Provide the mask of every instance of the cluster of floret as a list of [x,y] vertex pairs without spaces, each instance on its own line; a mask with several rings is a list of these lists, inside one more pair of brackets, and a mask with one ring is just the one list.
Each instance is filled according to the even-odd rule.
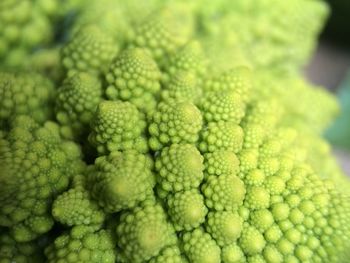
[[[330,95],[319,90],[314,90],[295,73],[277,73],[283,68],[296,68],[303,63],[310,51],[326,10],[323,4],[316,0],[278,1],[273,5],[267,0],[251,1],[199,1],[201,5],[175,1],[166,4],[155,1],[120,1],[92,1],[86,7],[82,6],[60,55],[61,66],[54,67],[64,78],[55,90],[52,82],[38,74],[5,72],[0,74],[0,128],[0,262],[26,262],[211,263],[345,262],[349,258],[350,224],[350,196],[347,181],[331,158],[328,145],[319,137],[337,110],[337,105]],[[255,71],[231,61],[230,44],[235,55],[239,54],[256,67]],[[221,44],[223,49],[215,59],[216,47]],[[298,47],[301,35],[309,40]],[[225,64],[220,62],[223,53],[228,52]],[[297,30],[291,25],[295,22],[304,26]],[[291,46],[295,54],[291,60],[288,51]],[[72,1],[72,6],[79,6],[79,1]],[[294,104],[300,105],[303,110],[297,110]],[[284,14],[291,16],[285,22]]]
[[78,146],[72,142],[68,141],[62,140],[59,134],[59,128],[57,124],[49,121],[41,126],[28,116],[21,115],[15,118],[11,124],[12,129],[9,132],[1,134],[0,145],[1,162],[0,163],[1,170],[0,207],[1,214],[0,219],[0,226],[11,227],[11,232],[16,241],[21,242],[30,241],[51,229],[54,223],[52,219],[50,208],[53,197],[54,198],[68,187],[70,180],[75,174],[83,170],[84,164],[80,160],[81,152]]
[[0,21],[1,25],[0,32],[0,61],[2,65],[15,66],[20,66],[24,63],[23,60],[35,49],[49,44],[55,36],[54,23],[60,15],[59,8],[60,1],[56,0],[21,0],[17,1],[11,0],[5,0],[0,2]]
[[316,0],[307,1],[299,0],[286,3],[286,1],[278,1],[272,2],[268,0],[242,0],[234,1],[224,0],[214,1],[206,0],[201,2],[201,6],[198,11],[201,32],[200,37],[211,58],[218,63],[220,68],[230,68],[232,64],[237,65],[247,64],[256,68],[261,68],[276,69],[280,71],[292,71],[306,64],[315,46],[315,37],[323,26],[324,19],[328,16],[329,10],[324,2]]

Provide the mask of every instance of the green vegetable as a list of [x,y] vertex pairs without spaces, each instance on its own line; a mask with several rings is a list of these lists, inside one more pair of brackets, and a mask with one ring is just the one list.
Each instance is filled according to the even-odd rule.
[[112,37],[96,26],[91,25],[81,28],[75,35],[70,42],[66,44],[62,50],[62,63],[67,71],[68,76],[71,76],[78,72],[102,73],[106,71],[109,64],[114,56],[117,54],[118,48]]
[[[331,148],[320,136],[337,112],[338,104],[326,91],[316,90],[300,76],[299,70],[309,55],[327,11],[324,4],[317,0],[276,1],[258,0],[230,0],[188,2],[184,1],[119,1],[111,0],[71,1],[65,0],[57,18],[68,26],[60,38],[65,39],[59,56],[57,46],[31,52],[27,62],[11,70],[7,68],[0,75],[1,110],[0,117],[0,262],[58,262],[176,263],[301,262],[348,262],[350,247],[350,184],[331,155]],[[57,58],[50,64],[38,54],[45,51]],[[42,73],[31,73],[31,66]],[[49,80],[41,75],[48,74]]]
[[205,221],[205,217],[207,213],[207,208],[204,203],[204,199],[200,192],[195,189],[190,190],[177,192],[173,194],[169,194],[167,198],[167,203],[169,210],[169,215],[171,219],[176,230],[180,231],[184,229],[189,230],[196,228]]
[[151,171],[152,165],[151,160],[144,155],[140,154],[135,151],[129,150],[131,151],[119,152],[113,152],[108,156],[102,156],[96,159],[95,164],[95,170],[90,171],[88,185],[91,189],[92,194],[104,210],[111,212],[117,212],[123,209],[135,207],[137,203],[145,200],[153,194],[152,189],[155,183],[153,175]]
[[55,240],[51,245],[46,248],[45,253],[47,257],[47,262],[53,263],[57,263],[66,261],[71,262],[102,262],[111,263],[115,262],[115,255],[112,235],[107,231],[101,230],[94,232],[88,227],[75,227],[68,233],[64,233],[55,239]]
[[119,245],[122,250],[122,254],[130,261],[137,262],[141,262],[157,255],[161,249],[174,243],[173,242],[177,240],[173,237],[174,231],[171,224],[167,221],[165,212],[161,206],[152,200],[149,200],[130,211],[126,211],[121,215],[120,222],[116,229],[116,232]]
[[172,101],[168,103],[160,102],[155,112],[151,116],[151,122],[148,129],[151,136],[149,143],[152,150],[160,150],[164,145],[175,144],[180,142],[187,143],[195,143],[198,139],[198,133],[202,126],[202,117],[200,112],[195,105],[187,101],[178,100],[180,101]]
[[144,132],[146,124],[142,113],[138,111],[134,105],[128,102],[116,101],[103,101],[98,106],[92,119],[91,126],[92,131],[89,136],[89,140],[97,149],[101,154],[120,150],[134,149],[143,152],[147,151],[147,140],[142,136]]
[[107,88],[106,93],[107,97],[112,100],[125,100],[133,102],[137,107],[146,110],[151,110],[155,107],[156,103],[154,96],[160,90],[160,86],[159,82],[160,78],[160,72],[156,63],[146,49],[135,48],[131,49],[128,49],[118,55],[115,60],[111,63],[109,71],[106,76],[107,82],[111,85]]
[[0,61],[4,63],[7,66],[20,66],[23,62],[23,58],[30,54],[32,49],[50,43],[54,37],[54,23],[60,14],[59,9],[59,0],[33,0],[35,1],[23,0],[16,1],[10,0],[3,0],[0,5],[0,22],[2,25],[0,32]]
[[12,129],[0,139],[1,151],[0,168],[1,172],[0,211],[1,211],[0,222],[1,226],[11,227],[11,231],[15,239],[20,242],[29,241],[50,230],[54,223],[50,211],[50,205],[52,201],[59,193],[67,189],[71,178],[82,170],[84,166],[80,159],[81,153],[78,145],[70,141],[65,141],[60,137],[58,125],[52,122],[46,122],[42,127],[29,117],[21,115],[15,118],[11,124]]
[[52,113],[52,108],[54,93],[54,87],[50,80],[38,74],[21,73],[1,72],[0,75],[0,102],[1,106],[0,115],[0,122],[3,127],[8,126],[8,122],[17,115],[26,114],[30,114],[33,119],[41,123],[48,119]]
[[102,86],[99,79],[95,76],[84,73],[80,73],[66,79],[61,87],[57,91],[56,107],[55,109],[57,121],[60,123],[61,127],[60,127],[62,135],[67,138],[76,138],[83,137],[88,132],[89,124],[92,119],[98,105],[102,98]]
[[155,165],[155,170],[159,173],[158,179],[160,186],[166,191],[170,191],[175,192],[183,190],[188,190],[199,186],[203,178],[203,158],[195,146],[190,144],[173,144],[169,147],[165,147],[159,154],[156,158]]
[[58,196],[55,200],[52,205],[52,214],[55,220],[63,224],[70,226],[91,225],[95,225],[99,228],[105,219],[105,213],[101,210],[97,204],[91,197],[89,192],[85,189],[84,182],[85,177],[81,176],[77,176],[73,179],[80,181],[77,185],[75,185],[69,190]]
[[26,262],[30,263],[43,262],[44,256],[42,252],[43,246],[47,242],[41,242],[45,240],[42,240],[26,242],[16,242],[10,234],[4,231],[0,231],[0,261],[5,263],[10,262]]

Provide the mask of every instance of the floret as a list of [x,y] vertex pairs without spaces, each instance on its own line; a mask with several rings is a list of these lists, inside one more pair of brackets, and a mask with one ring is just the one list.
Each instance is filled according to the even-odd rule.
[[259,209],[268,208],[270,204],[270,197],[271,197],[268,191],[264,187],[254,186],[247,189],[247,192],[245,200],[246,206],[250,208],[251,209]]
[[81,225],[94,226],[100,226],[105,219],[105,213],[98,207],[97,203],[92,200],[90,194],[87,190],[82,187],[75,187],[58,196],[55,200],[52,205],[52,214],[55,220],[63,224],[70,226],[77,226]]
[[219,211],[215,212],[209,212],[206,224],[206,229],[212,236],[220,246],[228,245],[234,243],[240,236],[243,226],[243,221],[237,213],[226,211]]
[[[258,170],[259,160],[259,153],[257,149],[255,148],[250,148],[246,149],[242,149],[238,154],[238,157],[240,165],[239,167],[240,169],[240,173],[247,173],[250,171],[254,170]],[[259,170],[262,172],[264,171]]]
[[209,122],[206,129],[203,129],[201,135],[201,139],[199,144],[199,148],[203,153],[219,151],[229,151],[237,153],[241,150],[243,142],[243,138],[244,134],[242,128],[234,122],[218,121],[220,122]]
[[102,101],[98,106],[96,111],[92,119],[91,128],[92,131],[89,136],[89,140],[96,148],[98,152],[102,154],[120,150],[127,150],[134,149],[140,152],[146,152],[148,148],[146,139],[143,136],[144,130],[146,125],[143,114],[132,104],[130,102],[114,101]]
[[[130,34],[130,20],[127,14],[125,9],[126,5],[124,1],[104,0],[92,0],[87,4],[82,0],[66,0],[66,6],[71,4],[71,7],[68,7],[68,11],[72,13],[79,13],[79,15],[74,16],[75,20],[71,27],[67,29],[69,34],[73,35],[72,36],[82,28],[93,25],[97,26],[113,38],[118,46],[123,45],[125,40]],[[74,1],[77,2],[74,8]]]
[[175,192],[184,190],[188,190],[199,186],[203,179],[203,158],[195,146],[188,144],[173,144],[169,147],[164,147],[155,162],[155,169],[158,173],[157,180],[163,190],[168,191]]
[[116,231],[117,233],[117,245],[122,249],[122,253],[131,261],[137,263],[149,260],[151,257],[155,256],[166,246],[171,245],[172,241],[173,229],[166,219],[166,215],[163,209],[159,204],[155,204],[154,201],[146,201],[145,203],[134,208],[133,210],[124,212],[121,216],[120,223],[117,227]]
[[204,84],[204,91],[208,93],[211,92],[220,92],[233,91],[237,93],[241,96],[243,102],[246,102],[250,97],[250,93],[252,88],[251,73],[250,69],[246,67],[236,67],[236,68],[228,70],[220,74],[215,75],[211,78],[207,79]]
[[[311,84],[304,80],[297,74],[279,74],[272,71],[263,70],[257,72],[256,77],[257,81],[257,85],[265,87],[259,90],[258,88],[255,95],[261,97],[271,97],[272,93],[276,98],[278,95],[278,99],[285,109],[283,121],[286,126],[304,130],[311,130],[318,133],[324,130],[339,112],[339,107],[334,97],[329,94],[329,92]],[[288,89],[284,88],[287,86],[289,87]],[[298,104],[298,108],[294,106]]]
[[233,174],[225,174],[218,176],[209,176],[206,181],[202,186],[202,192],[205,197],[205,201],[208,208],[220,211],[226,210],[231,211],[237,210],[242,203],[245,197],[246,190],[244,185],[242,181],[238,177]]
[[[31,241],[44,234],[51,230],[54,224],[54,221],[49,213],[48,214],[40,215],[31,215],[22,221],[13,226],[12,225],[11,234],[17,242],[26,242]],[[37,210],[37,207],[33,208]],[[39,212],[43,213],[42,211]]]
[[244,138],[243,147],[247,149],[255,149],[259,147],[263,142],[263,141],[266,136],[266,132],[264,129],[263,125],[262,125],[251,123],[247,124],[242,124],[243,127],[245,132],[244,134]]
[[0,126],[3,130],[8,128],[8,122],[17,115],[25,114],[30,116],[35,120],[41,123],[49,119],[52,112],[52,106],[54,94],[54,90],[52,82],[48,79],[38,74],[20,73],[0,72],[0,102],[1,106],[0,115]]
[[62,63],[67,72],[68,76],[71,76],[79,72],[86,72],[97,75],[106,72],[109,64],[117,53],[118,49],[117,43],[114,40],[110,35],[97,26],[92,25],[81,28],[71,40],[62,50]]
[[32,263],[43,262],[43,256],[41,252],[41,246],[35,241],[27,242],[23,242],[19,243],[14,240],[12,236],[5,232],[1,232],[0,241],[0,262],[5,263],[11,262]]
[[267,209],[261,209],[257,210],[254,210],[250,215],[250,219],[249,219],[252,225],[253,225],[260,231],[264,231],[266,230],[274,224],[274,218],[271,212]]
[[253,169],[247,172],[246,171],[245,178],[245,183],[249,186],[261,186],[264,182],[266,177],[264,173],[261,170],[257,169]]
[[55,46],[45,49],[35,50],[37,51],[30,55],[24,60],[26,61],[21,61],[22,65],[21,64],[21,69],[26,72],[33,72],[31,71],[37,72],[46,77],[50,79],[56,84],[61,83],[62,78],[64,78],[64,72],[63,67],[60,62],[61,58],[60,55],[61,53],[60,46]]
[[171,77],[168,83],[164,85],[164,88],[161,93],[161,96],[164,101],[182,100],[191,102],[197,104],[202,94],[202,90],[200,86],[199,79],[194,74],[189,71],[179,71]]
[[245,104],[243,99],[240,94],[233,90],[227,91],[214,93],[208,92],[201,104],[201,110],[203,113],[203,118],[208,122],[230,121],[239,124],[244,116],[245,112]]
[[63,234],[56,238],[52,244],[45,249],[45,253],[49,263],[70,262],[102,262],[111,263],[115,262],[114,241],[111,234],[105,230],[101,230],[94,232],[88,227],[76,227],[69,232]]
[[198,134],[202,127],[202,117],[201,113],[196,106],[189,102],[185,101],[172,101],[168,103],[163,102],[159,104],[156,110],[152,115],[152,119],[149,125],[148,129],[151,136],[149,140],[149,145],[152,150],[158,150],[170,144],[183,143],[196,143],[199,136]]
[[193,15],[188,8],[181,3],[172,3],[166,5],[148,16],[139,25],[135,27],[133,35],[131,38],[131,46],[146,48],[150,51],[155,59],[159,62],[165,59],[166,56],[172,54],[178,48],[186,43],[194,30],[194,22]]
[[187,232],[183,234],[183,248],[187,257],[189,258],[190,262],[197,263],[220,263],[220,249],[213,238],[209,234],[205,232],[199,227],[191,232]]
[[[0,19],[4,25],[9,22],[12,22],[12,30],[10,26],[5,30],[6,28],[2,29],[6,32],[3,32],[1,39],[0,57],[3,57],[9,49],[10,43],[18,39],[19,37],[20,26],[28,20],[30,13],[30,1],[21,1],[18,5],[13,1],[2,1],[1,6]],[[14,8],[13,12],[14,10],[17,14],[16,18],[14,13],[9,13],[9,11]]]
[[247,256],[257,254],[262,252],[266,244],[266,241],[264,237],[257,229],[252,226],[247,226],[242,230],[241,237],[239,240],[239,244],[243,251]]
[[200,28],[202,29],[198,34],[203,45],[207,49],[211,59],[222,68],[232,67],[232,64],[237,65],[250,65],[256,68],[278,69],[280,71],[292,71],[298,69],[306,63],[315,48],[317,36],[322,29],[322,25],[329,13],[327,6],[323,1],[307,1],[299,0],[291,2],[279,2],[272,6],[270,1],[266,0],[241,0],[233,2],[228,0],[214,2],[210,1],[201,2],[198,8]]
[[221,259],[223,263],[233,263],[240,262],[245,260],[245,258],[244,254],[242,250],[239,246],[235,244],[231,244],[231,245],[224,246],[221,251]]
[[239,172],[240,166],[239,161],[237,157],[233,152],[229,151],[216,151],[211,153],[207,153],[203,155],[204,159],[204,164],[205,168],[204,170],[205,176],[213,175],[217,175],[217,176],[225,174],[236,174]]
[[0,31],[0,60],[2,64],[11,67],[21,67],[27,55],[31,53],[34,48],[48,43],[53,39],[54,33],[54,22],[59,14],[58,2],[57,0],[43,1],[31,1],[25,0],[15,1],[7,0],[0,3],[0,22],[3,26]]
[[0,178],[1,183],[0,198],[0,209],[1,213],[0,220],[0,225],[9,227],[13,227],[13,232],[14,236],[17,241],[29,241],[50,230],[53,224],[49,211],[49,207],[51,204],[51,199],[67,188],[71,177],[83,169],[83,165],[80,160],[80,150],[78,146],[71,142],[62,140],[59,135],[59,130],[57,125],[51,122],[46,122],[42,127],[29,117],[25,116],[19,116],[11,123],[12,130],[1,139],[0,164],[2,175]]
[[208,61],[206,57],[203,49],[199,41],[191,41],[169,57],[169,59],[163,67],[162,71],[162,83],[168,83],[175,76],[180,72],[186,72],[191,74],[195,76],[199,81],[203,80],[204,76],[207,71]]
[[204,199],[200,192],[196,188],[191,190],[183,191],[171,194],[167,197],[168,213],[173,223],[175,230],[179,231],[184,229],[188,231],[192,229],[197,227],[205,221],[205,217],[208,210],[204,203]]
[[103,209],[108,212],[117,212],[121,210],[134,207],[140,202],[146,200],[148,196],[152,196],[153,192],[152,189],[155,183],[154,175],[151,170],[153,164],[147,156],[140,154],[132,150],[121,152],[114,152],[107,156],[102,156],[96,159],[94,169],[90,172],[88,181],[91,193],[101,207]]
[[[281,105],[279,101],[273,97],[268,99],[256,101],[250,105],[247,110],[246,116],[243,120],[241,124],[244,128],[248,126],[256,128],[259,127],[255,132],[260,131],[259,138],[256,138],[257,141],[261,142],[261,139],[267,138],[271,137],[271,133],[272,133],[276,130],[277,126],[282,119],[284,109]],[[252,136],[256,136],[256,134],[252,134]]]
[[78,73],[66,79],[63,84],[58,90],[57,95],[55,113],[56,111],[56,118],[61,125],[61,132],[65,138],[78,138],[86,134],[90,123],[102,96],[102,86],[98,78],[92,75],[85,73]]
[[148,112],[154,109],[156,105],[155,95],[160,89],[160,83],[159,83],[161,75],[157,65],[148,50],[140,48],[130,48],[132,49],[127,49],[119,54],[111,64],[108,72],[106,75],[106,79],[109,85],[106,90],[106,96],[112,100],[118,100],[129,101],[136,105],[141,110]]
[[180,248],[176,245],[172,245],[174,246],[170,246],[164,249],[155,257],[150,260],[149,263],[161,263],[165,262],[170,263],[187,263],[188,261],[181,253]]
[[[276,197],[284,192],[286,185],[285,183],[286,179],[278,176],[272,176],[267,179],[266,186],[267,190]],[[271,181],[276,185],[271,185]],[[280,201],[276,198],[273,200]]]

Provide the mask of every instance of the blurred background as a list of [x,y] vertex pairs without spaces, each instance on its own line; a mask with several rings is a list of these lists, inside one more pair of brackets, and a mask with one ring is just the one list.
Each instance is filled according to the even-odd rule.
[[326,131],[325,136],[333,145],[335,153],[340,163],[350,177],[350,16],[350,0],[329,0],[332,10],[332,12],[321,38],[319,45],[311,61],[305,70],[306,77],[315,84],[324,86],[336,94],[340,100],[341,106],[341,113],[333,125]]

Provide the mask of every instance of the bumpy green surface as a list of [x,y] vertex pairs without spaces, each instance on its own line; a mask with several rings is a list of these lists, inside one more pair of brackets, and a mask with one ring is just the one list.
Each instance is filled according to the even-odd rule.
[[54,242],[44,251],[50,263],[71,262],[102,262],[111,263],[115,262],[114,241],[111,234],[108,231],[102,230],[94,232],[88,227],[76,227],[71,230],[70,233],[65,233],[56,238]]
[[152,201],[147,201],[129,212],[127,211],[123,213],[120,219],[120,224],[116,227],[117,239],[118,239],[117,244],[122,249],[122,253],[131,261],[136,263],[139,262],[143,262],[158,254],[163,247],[172,244],[174,231],[170,223],[166,221],[166,216],[165,212],[159,204],[156,204]]
[[247,101],[250,97],[249,97],[252,86],[251,71],[248,67],[236,67],[220,72],[220,74],[215,74],[211,75],[204,83],[203,88],[207,96],[209,92],[221,92],[226,91],[228,92],[233,91],[241,96],[243,101]]
[[168,211],[170,217],[176,230],[181,230],[183,229],[190,230],[197,227],[205,221],[205,217],[207,213],[207,208],[204,203],[204,199],[200,192],[196,190],[190,190],[178,192],[174,194],[169,195],[167,199]]
[[[62,1],[63,13],[70,12],[70,31],[56,37],[66,39],[60,58],[64,71],[57,66],[47,72],[58,84],[57,93],[47,85],[33,92],[32,84],[8,86],[6,80],[2,86],[6,114],[0,125],[0,262],[20,261],[23,255],[38,262],[196,263],[274,263],[315,262],[346,263],[349,257],[350,223],[350,205],[349,184],[331,156],[329,145],[319,137],[338,109],[332,97],[320,90],[313,90],[296,72],[309,56],[326,9],[319,0],[273,1],[268,0],[170,1],[138,1],[92,0],[88,2]],[[42,109],[41,119],[26,108],[34,98],[33,109]],[[31,114],[40,124],[25,116],[12,120],[16,114]],[[16,83],[23,80],[17,73],[9,78]],[[51,63],[44,62],[35,69],[44,70]],[[37,251],[44,251],[46,259],[36,258]],[[14,0],[5,0],[0,5],[12,5]],[[59,134],[76,141],[79,145],[61,138]],[[80,151],[84,154],[86,165],[80,160]],[[29,73],[30,81],[37,78]],[[36,61],[34,54],[29,61]]]
[[82,164],[79,160],[81,154],[78,146],[71,142],[62,140],[59,135],[59,130],[58,125],[52,122],[46,122],[42,127],[32,119],[26,116],[18,116],[11,124],[12,129],[1,138],[0,145],[0,171],[1,169],[0,208],[1,213],[0,220],[0,226],[12,227],[12,232],[16,240],[21,241],[29,241],[50,230],[54,223],[49,211],[52,200],[57,194],[67,189],[70,178],[82,169]]
[[194,187],[198,187],[203,178],[203,158],[198,151],[195,146],[188,144],[173,144],[169,147],[164,148],[156,159],[155,166],[158,175],[157,179],[161,187],[166,191],[170,191],[175,192],[183,190],[187,190]]
[[232,91],[228,91],[226,92],[208,93],[205,98],[201,104],[201,110],[203,111],[204,119],[208,122],[215,121],[213,122],[224,121],[231,121],[236,123],[240,123],[240,122],[244,116],[245,112],[245,104],[243,99],[241,95],[236,92]]
[[202,89],[201,91],[200,85],[199,78],[193,73],[189,71],[179,71],[170,78],[168,83],[164,85],[164,88],[161,93],[162,99],[165,101],[180,100],[184,100],[189,101],[193,103],[198,103],[199,100],[202,94]]
[[150,260],[149,263],[160,263],[164,262],[175,263],[187,263],[188,261],[182,254],[181,256],[181,252],[178,246],[174,245],[172,246],[170,246],[164,249],[155,257]]
[[203,155],[204,159],[205,171],[204,169],[205,175],[216,175],[218,176],[224,174],[236,174],[239,170],[239,161],[237,157],[233,152],[227,151],[216,151],[211,153],[207,153]]
[[0,262],[3,263],[19,262],[20,263],[28,263],[43,262],[43,256],[40,250],[41,250],[36,241],[27,242],[23,242],[17,243],[8,233],[0,231],[1,236],[0,239]]
[[197,41],[191,41],[185,45],[175,53],[171,55],[166,63],[162,66],[163,70],[162,81],[166,83],[170,80],[176,75],[180,72],[184,72],[191,73],[197,77],[201,79],[205,77],[205,73],[207,73],[207,67],[208,61],[205,55],[202,45]]
[[190,262],[197,263],[203,262],[204,263],[220,263],[220,249],[213,238],[209,234],[205,232],[200,228],[199,228],[189,232],[185,233],[182,238],[183,242],[183,248]]
[[123,52],[121,52],[111,64],[109,71],[106,77],[109,86],[106,90],[106,96],[113,101],[119,99],[133,102],[139,108],[142,110],[149,111],[155,107],[156,103],[154,96],[159,91],[160,87],[159,81],[160,79],[160,72],[157,65],[148,50],[139,48],[135,48],[131,49],[128,49]]
[[89,140],[97,149],[101,153],[106,153],[119,150],[123,150],[134,149],[141,152],[147,151],[147,143],[143,135],[146,125],[143,114],[137,110],[135,106],[129,102],[115,101],[102,101],[98,106],[92,119],[91,126],[92,131],[89,136]]
[[56,118],[61,125],[61,133],[68,138],[78,138],[84,134],[89,127],[90,122],[101,99],[102,95],[102,85],[97,77],[84,73],[79,73],[65,80],[62,86],[58,89],[56,103]]
[[207,128],[202,131],[201,137],[201,141],[199,145],[201,152],[206,152],[225,151],[229,151],[237,153],[241,150],[243,141],[243,131],[241,127],[233,122],[217,121],[219,122],[209,122]]
[[0,8],[0,23],[3,25],[0,30],[0,61],[6,65],[11,66],[20,66],[23,64],[23,60],[30,52],[31,54],[33,48],[46,44],[53,40],[54,36],[54,23],[60,12],[58,7],[60,2],[56,0],[50,0],[46,1],[38,0],[31,1],[27,0],[14,1],[10,0],[1,1]]
[[206,198],[205,200],[208,207],[219,211],[226,210],[232,211],[237,209],[242,203],[246,191],[243,182],[236,176],[232,174],[224,174],[218,177],[214,176],[208,177],[205,183],[202,187],[203,194]]
[[152,150],[159,150],[164,145],[175,144],[180,142],[191,143],[195,143],[198,139],[198,134],[202,126],[202,115],[195,105],[187,101],[178,100],[180,101],[163,102],[159,104],[156,110],[152,115],[152,119],[148,129],[151,136],[149,143]]
[[180,47],[185,44],[193,32],[194,26],[194,18],[188,5],[182,4],[184,3],[174,1],[173,3],[167,5],[163,8],[161,8],[148,16],[141,22],[135,28],[132,36],[130,45],[133,46],[147,48],[152,54],[155,59],[159,62],[165,59],[166,55],[173,53]]
[[155,183],[155,180],[151,170],[152,166],[152,162],[147,155],[140,154],[133,150],[120,152],[114,152],[107,156],[102,156],[96,159],[95,164],[95,169],[90,172],[88,185],[91,189],[91,193],[104,210],[111,212],[117,212],[123,209],[131,208],[148,197],[152,195],[152,189]]
[[231,67],[232,63],[238,65],[246,64],[258,68],[277,68],[284,71],[293,70],[305,64],[309,58],[316,44],[314,36],[318,34],[322,27],[323,23],[329,12],[327,7],[324,2],[316,0],[298,0],[290,2],[282,1],[256,0],[239,0],[233,2],[229,0],[221,0],[213,2],[209,0],[200,3],[199,10],[201,20],[200,23],[204,32],[201,34],[202,40],[206,45],[206,48],[210,50],[211,58],[217,62],[223,68]]
[[78,188],[73,188],[57,197],[54,202],[52,208],[52,214],[56,221],[69,226],[80,225],[98,225],[102,223],[105,219],[105,215],[99,208],[96,203],[92,201],[90,196],[88,192],[84,189]]
[[[328,127],[339,111],[339,106],[335,98],[328,93],[325,89],[313,85],[302,79],[297,75],[293,74],[289,75],[280,75],[273,71],[262,70],[258,72],[256,85],[263,88],[257,90],[258,92],[254,95],[260,97],[271,97],[271,93],[280,100],[286,109],[284,121],[287,126],[292,126],[300,129],[311,129],[312,131],[321,132]],[[298,104],[298,108],[294,106]]]
[[238,239],[241,234],[242,228],[242,220],[238,214],[227,211],[222,212],[212,212],[208,214],[207,225],[206,229],[213,237],[217,242],[221,246],[232,243]]
[[50,80],[38,74],[22,73],[15,74],[8,72],[0,72],[0,102],[1,106],[0,115],[0,121],[1,125],[6,125],[10,119],[17,115],[26,114],[32,116],[32,118],[41,123],[49,119],[51,113],[54,94],[54,87]]
[[62,63],[66,70],[68,75],[71,76],[78,72],[86,72],[96,74],[102,73],[106,71],[113,57],[117,54],[118,50],[117,44],[110,35],[96,26],[92,25],[80,29],[72,39],[62,50]]

